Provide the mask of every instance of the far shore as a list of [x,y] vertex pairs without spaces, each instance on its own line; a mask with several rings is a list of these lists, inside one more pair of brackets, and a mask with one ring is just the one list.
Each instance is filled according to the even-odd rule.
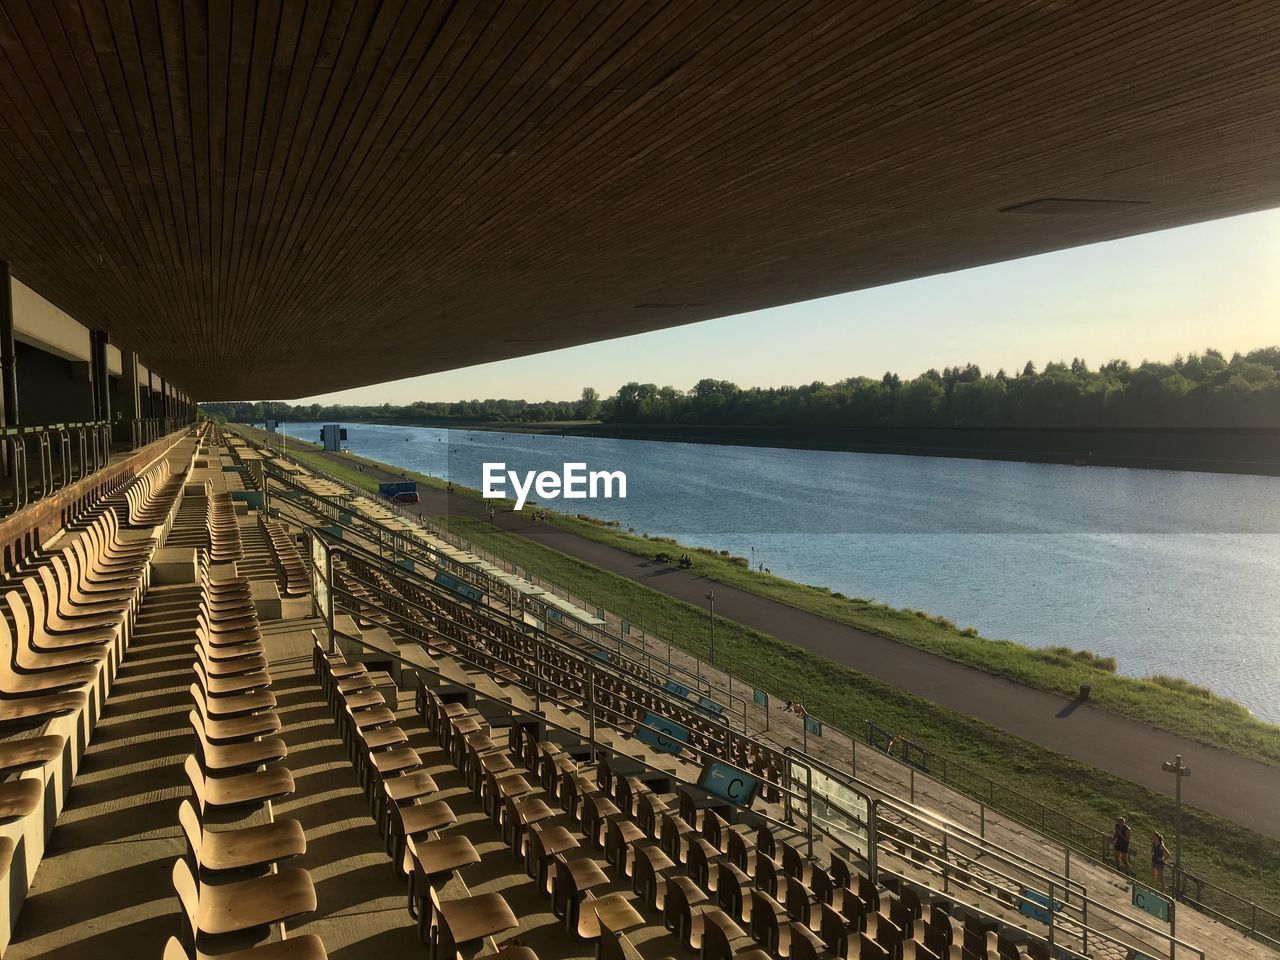
[[947,457],[1055,464],[1280,476],[1280,429],[1262,428],[992,428],[988,429],[795,427],[671,424],[625,424],[590,421],[520,422],[439,420],[364,420],[348,422],[502,432],[871,453],[932,457]]

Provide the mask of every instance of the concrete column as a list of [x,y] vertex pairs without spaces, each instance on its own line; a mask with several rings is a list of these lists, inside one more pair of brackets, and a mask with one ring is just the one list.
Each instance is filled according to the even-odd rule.
[[19,420],[16,349],[14,334],[14,321],[12,303],[12,283],[10,265],[7,261],[0,261],[0,377],[3,386],[0,392],[3,408],[0,412],[0,423],[7,426],[17,425]]
[[94,419],[98,421],[111,421],[109,378],[107,363],[107,348],[108,336],[105,331],[90,330],[91,352],[90,364],[93,399]]
[[136,352],[122,352],[121,358],[122,374],[122,386],[121,395],[123,399],[122,416],[127,420],[139,419],[142,415],[140,407],[139,390],[138,363]]

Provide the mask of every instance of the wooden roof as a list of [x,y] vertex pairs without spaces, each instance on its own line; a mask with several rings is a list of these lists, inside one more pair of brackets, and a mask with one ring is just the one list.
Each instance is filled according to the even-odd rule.
[[[785,3],[630,0],[513,2],[96,0],[0,0],[0,258],[11,259],[15,276],[198,398],[290,398],[628,334],[1280,204],[1280,3],[1258,2],[830,0]],[[1126,203],[1033,203],[1051,198]]]

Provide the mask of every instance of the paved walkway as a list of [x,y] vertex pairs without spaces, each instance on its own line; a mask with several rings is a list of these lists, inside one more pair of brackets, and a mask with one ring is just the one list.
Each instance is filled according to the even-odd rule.
[[[805,649],[1155,791],[1171,793],[1174,779],[1160,765],[1180,753],[1193,773],[1183,784],[1184,802],[1280,840],[1280,767],[1266,765],[1058,696],[1008,681],[968,666],[699,576],[696,572],[658,565],[626,552],[547,525],[532,523],[530,511],[497,513],[495,523],[500,529],[525,537],[676,598],[700,606],[709,587],[715,585],[717,614]],[[430,516],[449,513],[484,519],[485,505],[465,497],[424,489],[416,512]],[[378,479],[397,479],[396,473]]]

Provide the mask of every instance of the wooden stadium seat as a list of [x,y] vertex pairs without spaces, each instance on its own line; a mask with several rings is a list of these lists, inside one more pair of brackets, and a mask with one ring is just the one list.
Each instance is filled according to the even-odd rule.
[[222,698],[230,698],[261,690],[270,686],[270,675],[262,670],[248,674],[226,677],[210,677],[204,667],[198,656],[193,665],[193,669],[197,676],[199,684],[210,699],[211,712],[217,713],[212,704]]
[[211,813],[257,808],[269,801],[279,799],[294,792],[295,786],[291,772],[283,767],[274,767],[252,772],[220,777],[206,777],[197,758],[191,754],[184,763],[184,768],[202,818],[207,820]]
[[294,819],[275,820],[264,824],[215,832],[205,831],[191,800],[184,799],[179,808],[179,820],[193,858],[202,872],[215,874],[230,871],[252,870],[286,859],[302,855],[306,849],[305,835],[299,822]]
[[263,927],[313,912],[317,904],[315,890],[310,877],[304,870],[292,868],[260,877],[214,885],[200,883],[185,860],[180,858],[173,866],[172,879],[192,940],[199,949],[202,942]]
[[197,756],[204,771],[213,774],[222,774],[252,769],[281,760],[287,755],[288,750],[283,740],[275,737],[257,740],[248,740],[223,744],[215,744],[209,740],[200,713],[195,709],[188,711],[188,720],[196,735],[198,746]]
[[[276,942],[230,952],[217,954],[216,960],[326,960],[328,956],[319,937],[312,934],[304,934]],[[162,960],[215,960],[207,954],[198,952],[192,956],[177,937],[171,937],[166,945]]]
[[8,823],[28,816],[39,808],[43,797],[44,785],[42,780],[33,778],[23,778],[0,783],[0,824]]
[[202,642],[197,642],[193,649],[208,677],[213,678],[233,677],[265,672],[268,665],[261,645],[243,644],[212,649]]
[[209,715],[206,697],[198,685],[193,683],[189,688],[196,710],[200,713],[207,737],[211,743],[220,744],[243,741],[273,734],[281,731],[281,725],[278,715],[272,710],[268,709],[258,713],[247,713],[224,718],[214,718]]
[[47,735],[0,743],[0,777],[42,767],[60,757],[67,741],[65,736]]
[[40,645],[50,648],[59,644],[59,637],[68,636],[67,645],[122,642],[126,616],[123,608],[71,611],[69,615],[59,612],[67,606],[60,602],[61,588],[50,569],[41,567],[36,576],[24,578],[21,582],[21,593],[31,608],[31,621]]
[[492,937],[516,928],[519,922],[503,897],[496,893],[474,896],[453,900],[442,900],[433,886],[430,890],[432,909],[430,929],[430,942],[432,949],[432,957],[441,960],[452,960],[461,946],[488,937]]
[[38,652],[31,648],[30,622],[26,619],[25,608],[14,592],[6,593],[12,611],[22,610],[15,625],[18,634],[11,630],[6,619],[0,615],[0,688],[7,697],[18,698],[74,690],[88,691],[97,681],[105,651],[86,646],[74,651]]
[[632,903],[621,893],[613,893],[598,898],[589,893],[581,905],[577,925],[571,932],[580,940],[598,940],[603,929],[607,928],[618,934],[644,924],[644,917],[637,911]]
[[546,896],[553,892],[552,867],[556,857],[564,852],[580,847],[579,842],[567,828],[558,825],[536,825],[530,828],[526,840],[526,874],[535,879],[536,889]]

